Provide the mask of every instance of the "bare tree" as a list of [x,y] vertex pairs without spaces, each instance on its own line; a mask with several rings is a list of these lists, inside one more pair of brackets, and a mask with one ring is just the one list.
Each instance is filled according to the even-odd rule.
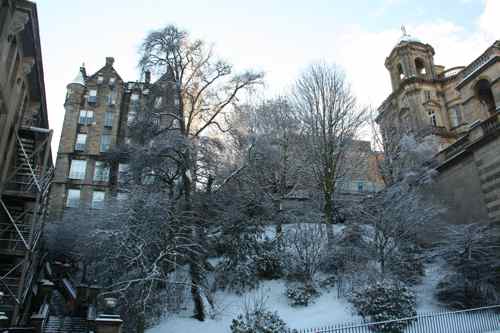
[[299,112],[304,131],[307,147],[308,158],[319,188],[323,196],[324,204],[324,221],[327,226],[328,239],[333,240],[333,232],[332,223],[335,223],[334,198],[337,180],[342,177],[342,170],[348,170],[342,163],[347,163],[346,154],[358,130],[365,120],[365,110],[358,107],[356,99],[353,95],[342,71],[337,67],[321,63],[311,65],[297,80],[293,94],[296,108]]
[[[169,118],[174,126],[166,129],[177,131],[181,137],[185,140],[183,145],[179,145],[173,158],[177,161],[178,173],[180,177],[180,193],[182,199],[179,206],[184,213],[185,222],[192,227],[192,236],[195,243],[203,243],[202,219],[193,212],[192,193],[196,190],[197,148],[200,139],[209,128],[218,131],[224,131],[225,124],[221,118],[235,100],[239,92],[261,82],[263,74],[248,71],[240,74],[233,74],[232,66],[225,62],[215,58],[211,48],[206,46],[202,40],[191,40],[188,33],[172,25],[168,25],[163,29],[150,33],[143,42],[140,64],[143,70],[150,70],[160,75],[166,75],[167,80],[172,84],[172,89],[165,99],[174,99],[174,108],[165,107],[161,111],[162,116]],[[202,276],[199,263],[206,259],[197,255],[192,258],[192,263],[190,268],[192,281],[192,293],[195,306],[194,317],[200,320],[204,320],[205,314],[200,288]]]

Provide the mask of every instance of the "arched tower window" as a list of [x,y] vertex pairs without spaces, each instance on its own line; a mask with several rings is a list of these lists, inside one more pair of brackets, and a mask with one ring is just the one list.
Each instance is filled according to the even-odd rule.
[[402,65],[399,63],[397,66],[397,68],[398,76],[400,80],[404,80],[405,78],[405,76]]
[[426,75],[426,69],[424,61],[420,58],[416,58],[415,61],[415,66],[417,75]]
[[485,79],[482,79],[476,83],[475,88],[476,95],[481,104],[486,108],[488,112],[492,113],[495,112],[496,107],[494,97],[491,89],[491,85],[489,81]]
[[437,117],[435,112],[433,111],[435,110],[428,110],[428,114],[430,125],[433,126],[437,127]]

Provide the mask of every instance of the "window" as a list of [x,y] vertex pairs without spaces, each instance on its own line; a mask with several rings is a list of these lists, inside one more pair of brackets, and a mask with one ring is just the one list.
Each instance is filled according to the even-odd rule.
[[91,207],[94,209],[102,209],[104,208],[105,192],[103,191],[93,191],[92,196],[92,200]]
[[116,78],[114,77],[110,77],[109,80],[109,85],[114,85],[116,81]]
[[97,79],[97,83],[100,84],[102,84],[104,79],[102,75],[100,74],[99,74]]
[[449,114],[451,126],[452,128],[455,127],[459,126],[462,122],[462,118],[460,110],[458,106],[454,106],[456,107],[452,107],[449,111]]
[[425,92],[424,90],[424,93],[425,101],[429,101],[431,98],[431,92],[426,90]]
[[127,118],[127,124],[129,125],[133,122],[136,117],[136,112],[130,111],[129,113],[128,111]]
[[78,189],[69,189],[67,193],[66,207],[77,208],[79,207],[80,203],[80,190]]
[[159,96],[155,98],[154,103],[154,108],[158,108],[157,109],[161,107],[162,103],[162,98],[163,97]]
[[118,201],[124,201],[128,199],[128,193],[120,192],[118,192],[116,197]]
[[113,106],[116,105],[116,91],[112,91],[107,97],[107,102],[109,106]]
[[75,151],[85,151],[87,134],[82,133],[78,133],[76,139],[75,147]]
[[88,94],[87,101],[90,104],[96,104],[97,102],[97,90],[95,89],[91,89]]
[[79,124],[85,125],[89,125],[93,123],[94,123],[95,119],[94,118],[94,112],[90,110],[80,110],[79,119]]
[[496,108],[495,97],[493,96],[492,89],[491,85],[489,81],[485,79],[480,79],[475,86],[475,91],[476,95],[480,102],[482,108],[486,109],[486,111],[491,113],[495,112]]
[[433,110],[429,110],[428,113],[430,125],[435,126],[437,126],[437,118],[435,112]]
[[105,112],[104,123],[104,127],[108,127],[111,128],[113,123],[113,112],[111,111],[107,111]]
[[111,143],[111,135],[107,134],[103,134],[101,137],[101,141],[100,150],[101,152],[105,152],[109,151]]
[[424,61],[420,58],[416,58],[415,61],[415,66],[417,74],[418,75],[424,75],[426,74],[426,70]]
[[402,65],[400,64],[399,63],[397,67],[398,73],[398,75],[400,80],[404,80],[405,78],[405,76]]
[[108,165],[105,162],[101,161],[96,161],[95,165],[94,176],[94,181],[105,181],[105,182],[109,181],[109,175],[110,169]]
[[130,166],[126,163],[119,163],[118,172],[118,180],[119,182],[123,182],[126,178],[128,173],[129,167]]
[[139,100],[139,94],[137,93],[132,93],[131,96],[130,101],[131,99],[131,103],[137,103]]
[[72,160],[71,163],[70,171],[69,176],[70,179],[77,179],[82,180],[85,178],[86,168],[86,160]]

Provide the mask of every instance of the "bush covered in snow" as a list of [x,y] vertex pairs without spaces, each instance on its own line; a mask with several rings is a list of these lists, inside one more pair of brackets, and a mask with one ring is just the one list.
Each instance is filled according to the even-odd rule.
[[255,262],[251,259],[234,261],[236,260],[225,259],[217,265],[216,272],[216,283],[217,287],[223,289],[235,292],[235,293],[240,294],[246,291],[254,289],[258,284]]
[[393,275],[398,279],[410,285],[415,285],[421,282],[423,277],[425,274],[424,260],[422,255],[420,255],[420,251],[415,247],[412,247],[407,249],[406,248],[399,251],[392,257],[390,259],[388,264],[388,268]]
[[253,311],[238,315],[237,318],[233,319],[230,328],[232,333],[284,333],[288,332],[286,323],[280,318],[276,312],[272,312],[262,309],[258,309]]
[[314,299],[319,296],[319,293],[315,287],[309,284],[292,284],[287,287],[286,291],[286,295],[288,299],[291,306],[306,306],[310,304]]
[[[384,281],[372,283],[358,290],[354,291],[351,297],[351,301],[359,314],[365,319],[374,322],[392,320],[416,315],[416,302],[414,293],[407,287],[400,283],[394,281],[384,280]],[[395,322],[391,323],[377,325],[377,331],[387,333],[396,333],[403,332],[404,328],[408,325],[408,322]]]
[[260,246],[259,252],[254,259],[255,261],[258,277],[265,279],[276,279],[282,277],[284,274],[283,262],[281,252],[281,247],[278,241],[274,240],[275,241],[265,240]]
[[443,277],[439,282],[436,288],[436,297],[443,303],[453,308],[462,309],[474,307],[478,307],[497,303],[498,299],[497,292],[494,285],[486,283],[477,283],[477,281],[469,280],[461,274],[451,273]]
[[287,230],[284,240],[287,253],[283,255],[287,278],[291,280],[301,281],[305,283],[313,283],[315,275],[319,272],[323,259],[326,254],[326,234],[323,229],[323,226],[319,224],[309,224],[304,223],[296,224]]

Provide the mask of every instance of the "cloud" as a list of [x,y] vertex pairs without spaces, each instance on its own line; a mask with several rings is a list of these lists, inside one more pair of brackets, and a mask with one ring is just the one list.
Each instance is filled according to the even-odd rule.
[[[401,33],[398,27],[391,29],[374,32],[364,30],[358,25],[354,25],[345,28],[336,41],[337,47],[337,63],[344,68],[356,94],[361,102],[376,107],[390,94],[391,90],[389,74],[384,65],[385,59],[397,43]],[[500,29],[500,21],[496,18],[500,10],[500,0],[487,0],[482,14],[474,31],[469,31],[462,26],[446,20],[427,22],[412,26],[407,26],[407,31],[412,35],[433,46],[435,50],[435,63],[446,66],[446,68],[468,64],[481,54],[498,36],[494,36]]]
[[496,39],[500,39],[500,21],[498,15],[500,12],[500,1],[496,0],[486,0],[485,5],[485,9],[479,19],[479,26],[481,30],[486,36],[488,38]]

